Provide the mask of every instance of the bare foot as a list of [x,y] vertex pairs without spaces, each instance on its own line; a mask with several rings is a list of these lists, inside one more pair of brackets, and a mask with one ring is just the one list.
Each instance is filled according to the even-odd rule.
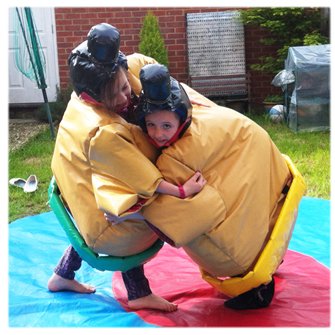
[[53,292],[64,291],[72,291],[80,293],[93,293],[97,290],[94,287],[87,284],[83,284],[74,279],[74,280],[65,279],[54,273],[50,278],[48,282],[48,289]]
[[155,309],[170,312],[176,311],[178,307],[178,305],[171,303],[163,298],[154,294],[150,294],[150,295],[140,298],[133,300],[128,301],[128,306],[132,309]]

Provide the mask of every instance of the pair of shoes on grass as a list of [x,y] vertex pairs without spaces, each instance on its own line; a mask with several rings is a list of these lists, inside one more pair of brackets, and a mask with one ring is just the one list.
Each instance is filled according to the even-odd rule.
[[27,180],[25,180],[21,178],[13,178],[9,180],[9,182],[11,185],[23,188],[24,192],[28,193],[36,191],[38,183],[36,175],[30,175]]

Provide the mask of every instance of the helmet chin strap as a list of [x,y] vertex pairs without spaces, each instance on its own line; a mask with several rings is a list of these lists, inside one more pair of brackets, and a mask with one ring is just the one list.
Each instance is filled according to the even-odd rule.
[[79,97],[86,102],[97,106],[102,106],[104,105],[100,102],[99,102],[92,97],[88,94],[86,92],[82,92]]
[[168,147],[175,142],[180,138],[180,134],[188,127],[191,121],[191,117],[188,117],[184,122],[184,123],[180,125],[176,132],[171,138],[170,140],[166,142],[163,146],[160,146],[155,140],[148,136],[150,142],[157,148],[163,148]]

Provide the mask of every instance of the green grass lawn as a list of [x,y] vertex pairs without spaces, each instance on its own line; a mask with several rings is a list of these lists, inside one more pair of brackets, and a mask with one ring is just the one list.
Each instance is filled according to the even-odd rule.
[[253,117],[251,117],[267,131],[281,152],[289,156],[293,162],[305,179],[307,186],[306,196],[328,199],[330,199],[330,132],[308,132],[294,133],[284,124],[274,124],[264,115]]
[[47,203],[48,199],[47,190],[52,174],[50,165],[54,146],[54,142],[51,138],[49,130],[45,130],[29,141],[25,145],[19,149],[9,153],[9,179],[18,177],[27,179],[29,175],[34,174],[37,176],[38,182],[38,187],[37,191],[30,193],[24,193],[22,189],[11,185],[9,185],[9,220],[10,222],[18,218],[49,211],[50,209]]
[[[285,124],[273,124],[264,116],[250,116],[267,131],[282,153],[287,154],[292,160],[305,179],[308,188],[306,196],[330,199],[330,132],[317,132],[293,133]],[[27,179],[29,175],[34,174],[38,177],[38,191],[31,193],[24,193],[22,189],[9,185],[9,222],[28,215],[32,215],[44,212],[49,211],[47,190],[52,174],[50,166],[54,143],[51,138],[49,130],[45,130],[32,139],[21,148],[15,151],[9,153],[9,178],[19,177]]]

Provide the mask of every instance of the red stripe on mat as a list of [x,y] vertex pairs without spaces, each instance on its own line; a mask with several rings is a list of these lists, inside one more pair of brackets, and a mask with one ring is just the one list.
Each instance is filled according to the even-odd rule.
[[[167,313],[150,310],[135,311],[146,322],[160,326],[185,327],[309,327],[330,327],[330,270],[309,256],[289,250],[275,277],[276,291],[275,296],[270,307],[257,310],[237,311],[231,310],[223,306],[223,302],[227,297],[218,292],[207,283],[202,280],[197,267],[188,257],[182,249],[177,249],[165,244],[157,256],[145,265],[145,272],[150,282],[153,292],[179,305],[178,311],[171,313]],[[115,297],[126,310],[130,311],[126,304],[126,293],[120,273],[114,273],[112,285]]]

